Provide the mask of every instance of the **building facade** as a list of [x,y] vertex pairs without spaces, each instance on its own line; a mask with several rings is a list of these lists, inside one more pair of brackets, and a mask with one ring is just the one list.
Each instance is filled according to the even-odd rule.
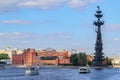
[[3,53],[8,54],[8,55],[11,61],[12,59],[12,54],[15,54],[13,53],[18,54],[24,53],[22,52],[24,51],[16,48],[10,49],[12,48],[8,47],[5,49],[0,49],[0,54]]
[[120,57],[116,57],[118,58],[113,58],[111,62],[112,62],[112,66],[115,67],[116,67],[120,68]]
[[43,65],[57,65],[66,64],[70,64],[70,60],[71,54],[69,51],[59,51],[49,48],[47,49],[41,50],[29,49],[23,50],[25,51],[21,54],[12,54],[12,63],[15,65],[34,65],[38,64]]

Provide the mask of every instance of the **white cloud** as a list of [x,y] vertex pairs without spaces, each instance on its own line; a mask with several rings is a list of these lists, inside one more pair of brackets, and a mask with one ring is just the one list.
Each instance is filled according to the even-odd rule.
[[0,0],[0,13],[2,13],[12,11],[16,11],[20,8],[17,7],[17,3],[19,3],[19,0]]
[[4,24],[33,24],[33,22],[32,21],[22,20],[5,20],[1,22]]
[[105,29],[108,31],[120,31],[120,24],[107,24],[109,25],[105,25]]
[[13,35],[18,36],[22,34],[19,32],[13,32]]
[[87,3],[81,0],[71,0],[69,3],[69,7],[74,8],[79,8],[83,7],[87,5]]
[[38,47],[40,48],[40,46],[43,47],[51,46],[52,47],[57,45],[58,46],[60,45],[65,46],[64,44],[60,44],[65,42],[69,40],[67,39],[71,40],[72,36],[71,34],[67,33],[60,33],[46,34],[31,33],[23,33],[17,32],[13,32],[11,33],[0,33],[0,41],[1,47],[8,45],[16,47],[21,47],[19,48],[23,47],[22,48],[28,47],[26,48],[31,47],[37,48],[35,47],[39,48]]
[[0,33],[0,36],[3,36],[4,34],[5,33]]
[[0,3],[0,13],[13,11],[17,11],[22,8],[24,7],[25,8],[29,8],[43,10],[56,9],[64,5],[68,5],[70,8],[79,9],[85,7],[90,4],[93,3],[97,2],[98,1],[102,1],[100,0],[1,0]]
[[69,39],[73,36],[71,34],[65,33],[55,33],[51,34],[47,34],[46,37],[47,39],[52,40],[60,40]]
[[22,7],[28,8],[32,8],[45,10],[50,9],[55,9],[63,5],[67,0],[1,0],[0,3],[0,13],[8,12],[17,11]]
[[17,5],[21,6],[19,7],[25,7],[36,8],[44,10],[51,9],[55,9],[63,5],[67,0],[26,0],[25,2],[25,0]]
[[120,38],[114,38],[113,41],[120,41]]
[[69,6],[70,7],[74,9],[82,9],[92,3],[94,3],[100,0],[70,0],[68,4]]
[[4,20],[0,22],[3,24],[16,24],[21,25],[19,24],[27,25],[31,24],[29,25],[34,24],[45,24],[56,23],[56,21],[51,20],[39,21],[35,21],[23,20]]

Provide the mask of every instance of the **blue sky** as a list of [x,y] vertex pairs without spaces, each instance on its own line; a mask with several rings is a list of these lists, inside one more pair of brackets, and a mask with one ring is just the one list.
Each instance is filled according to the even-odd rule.
[[118,0],[115,1],[111,0],[0,0],[0,48],[7,48],[5,47],[9,46],[12,48],[16,47],[17,48],[23,49],[30,48],[48,48],[48,47],[56,49],[76,49],[82,52],[85,52],[89,54],[95,52],[94,48],[95,46],[96,35],[95,30],[95,26],[93,26],[93,21],[97,20],[94,16],[95,12],[97,9],[97,5],[99,5],[104,15],[102,19],[103,20],[105,21],[105,25],[102,28],[103,48],[104,48],[103,52],[107,55],[116,55],[118,56],[120,52],[120,24],[120,20],[119,16],[120,12],[119,5],[120,1]]

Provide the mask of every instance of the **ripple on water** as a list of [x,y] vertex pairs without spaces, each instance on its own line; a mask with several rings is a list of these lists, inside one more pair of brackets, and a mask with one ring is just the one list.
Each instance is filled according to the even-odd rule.
[[6,68],[8,69],[0,70],[0,80],[120,80],[120,69],[110,68],[112,69],[106,69],[108,68],[101,70],[97,70],[91,69],[91,72],[87,74],[80,74],[78,70],[78,69],[61,68],[44,68],[39,70],[39,75],[35,76],[25,76],[25,69],[23,68]]

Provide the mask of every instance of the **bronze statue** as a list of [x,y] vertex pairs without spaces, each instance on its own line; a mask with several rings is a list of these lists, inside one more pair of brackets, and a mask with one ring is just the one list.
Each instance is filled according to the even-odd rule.
[[97,21],[94,21],[94,25],[98,28],[96,30],[97,36],[95,46],[95,51],[94,55],[95,53],[94,60],[94,66],[97,67],[102,67],[103,66],[102,62],[104,57],[102,52],[103,48],[102,36],[101,31],[101,27],[104,23],[104,22],[100,20],[103,15],[102,13],[101,15],[102,11],[101,11],[99,6],[97,6],[98,10],[96,12],[95,16],[97,19]]

